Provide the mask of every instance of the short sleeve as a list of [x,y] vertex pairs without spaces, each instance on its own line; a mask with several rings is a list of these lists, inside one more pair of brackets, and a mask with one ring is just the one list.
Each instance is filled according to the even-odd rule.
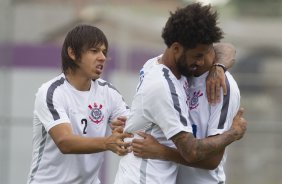
[[39,89],[39,90],[36,95],[34,112],[35,116],[37,116],[45,128],[47,132],[53,127],[61,123],[70,123],[70,121],[67,115],[66,111],[64,107],[64,98],[58,94],[58,91],[54,91],[51,95],[49,91],[44,91],[43,89]]
[[108,89],[110,90],[111,102],[111,113],[109,121],[111,122],[114,119],[120,116],[124,116],[128,117],[129,115],[130,110],[129,107],[124,100],[121,94],[114,88],[115,89]]
[[229,130],[232,124],[234,118],[240,106],[240,93],[237,85],[234,79],[230,78],[229,77],[229,81],[227,81],[227,95],[222,96],[220,102],[215,105],[210,106],[211,115],[208,124],[208,129],[207,136],[211,136],[219,134],[221,134],[226,131]]
[[171,92],[165,80],[154,83],[152,88],[147,86],[146,92],[143,96],[143,105],[144,113],[150,121],[155,123],[160,127],[167,139],[169,139],[178,133],[182,131],[188,132],[192,132],[192,131],[188,117],[188,111],[181,108],[179,96],[176,92]]

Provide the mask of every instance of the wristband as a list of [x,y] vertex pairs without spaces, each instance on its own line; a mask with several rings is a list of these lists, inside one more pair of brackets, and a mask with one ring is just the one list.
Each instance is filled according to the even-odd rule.
[[217,66],[221,67],[224,71],[225,73],[227,71],[227,67],[223,64],[219,63],[214,63],[213,66]]

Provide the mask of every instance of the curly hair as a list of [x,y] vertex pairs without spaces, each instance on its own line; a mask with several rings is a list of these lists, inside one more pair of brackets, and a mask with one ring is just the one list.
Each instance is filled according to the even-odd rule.
[[221,29],[217,25],[217,21],[218,17],[216,11],[213,12],[210,5],[203,6],[199,3],[193,3],[183,8],[175,10],[175,13],[170,12],[170,16],[163,30],[162,34],[165,44],[169,47],[175,42],[180,43],[183,47],[188,48],[195,48],[197,44],[210,44],[221,41],[219,40],[223,38],[223,33]]

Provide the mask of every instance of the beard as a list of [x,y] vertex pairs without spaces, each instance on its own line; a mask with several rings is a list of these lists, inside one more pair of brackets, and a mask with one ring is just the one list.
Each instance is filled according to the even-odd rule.
[[179,59],[174,62],[176,62],[176,66],[179,71],[180,71],[181,75],[186,76],[184,77],[189,77],[193,74],[190,72],[189,73],[189,69],[188,65],[186,61],[185,55],[183,54],[182,54]]

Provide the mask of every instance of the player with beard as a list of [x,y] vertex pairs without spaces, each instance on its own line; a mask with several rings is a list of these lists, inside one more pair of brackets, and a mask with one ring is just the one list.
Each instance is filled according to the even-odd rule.
[[[141,138],[136,132],[140,131],[151,134],[160,143],[167,146],[176,148],[187,163],[193,163],[210,157],[216,154],[232,142],[242,138],[246,129],[246,121],[240,117],[235,118],[230,129],[220,135],[203,139],[196,139],[193,135],[191,125],[188,118],[188,107],[187,103],[188,95],[188,83],[184,75],[188,71],[193,71],[204,64],[204,56],[213,50],[213,43],[219,42],[222,37],[222,31],[217,25],[217,17],[216,13],[211,12],[210,6],[205,6],[195,3],[178,10],[170,16],[163,31],[162,36],[167,46],[163,54],[148,61],[146,63],[141,71],[141,81],[137,88],[137,92],[133,100],[130,114],[124,129],[125,132],[133,133],[135,138]],[[154,159],[144,159],[135,157],[133,153],[129,153],[121,159],[115,181],[115,184],[143,184],[147,183],[154,184],[172,184],[176,182],[176,178],[178,166],[174,162]]]

